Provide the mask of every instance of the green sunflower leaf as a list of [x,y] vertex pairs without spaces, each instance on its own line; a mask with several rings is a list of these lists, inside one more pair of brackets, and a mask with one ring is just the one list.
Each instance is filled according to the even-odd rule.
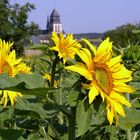
[[92,116],[93,111],[92,106],[90,106],[88,105],[88,101],[80,101],[77,108],[77,117],[76,115],[77,119],[76,117],[77,125],[77,137],[78,137],[84,134],[88,131],[90,124]]

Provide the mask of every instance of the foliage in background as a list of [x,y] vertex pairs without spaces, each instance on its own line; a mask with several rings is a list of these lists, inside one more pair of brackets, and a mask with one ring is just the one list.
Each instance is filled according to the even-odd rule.
[[33,4],[27,3],[24,5],[20,6],[20,5],[16,3],[17,4],[12,4],[11,5],[10,0],[1,0],[0,3],[0,38],[1,38],[7,41],[13,41],[14,43],[13,49],[15,49],[17,53],[18,56],[22,55],[24,50],[23,49],[24,46],[28,46],[28,45],[30,42],[30,35],[37,35],[39,32],[38,25],[32,22],[33,23],[29,24],[27,22],[29,12],[36,8],[35,7]]
[[140,44],[140,34],[135,34],[134,35],[133,30],[136,30],[140,28],[140,25],[139,24],[135,25],[131,24],[128,24],[120,26],[113,30],[106,31],[103,36],[103,40],[104,39],[107,37],[111,37],[109,38],[113,41],[113,45],[115,46],[119,46],[123,48],[125,48],[127,46],[128,42],[130,42],[136,44],[136,43]]

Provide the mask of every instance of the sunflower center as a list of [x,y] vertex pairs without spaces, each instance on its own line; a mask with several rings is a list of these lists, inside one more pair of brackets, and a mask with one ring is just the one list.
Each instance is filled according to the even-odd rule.
[[61,43],[59,47],[59,50],[61,54],[63,54],[67,53],[68,49],[67,45],[62,43]]
[[108,95],[108,93],[109,95],[111,91],[113,86],[112,74],[111,73],[107,67],[106,65],[102,64],[98,65],[100,64],[95,64],[95,69],[94,67],[95,72],[94,76],[95,78],[95,82],[96,84],[99,88],[100,89],[105,93]]
[[69,44],[62,44],[59,49],[61,54],[64,56],[62,57],[72,58],[74,56],[74,52],[72,50],[69,46]]
[[10,66],[6,61],[2,61],[0,64],[0,74],[7,73],[11,78],[12,76],[12,70]]

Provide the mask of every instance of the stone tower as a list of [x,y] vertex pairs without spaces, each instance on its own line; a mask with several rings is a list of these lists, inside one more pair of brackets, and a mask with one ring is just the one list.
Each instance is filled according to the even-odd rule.
[[57,9],[53,9],[52,14],[51,12],[50,19],[48,16],[47,21],[47,33],[55,32],[58,33],[62,33],[63,29],[62,28],[62,24],[60,20],[60,16],[56,10]]

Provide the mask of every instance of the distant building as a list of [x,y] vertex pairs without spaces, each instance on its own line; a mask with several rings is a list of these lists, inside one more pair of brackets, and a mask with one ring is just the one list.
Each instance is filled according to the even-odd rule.
[[63,32],[62,24],[61,22],[59,13],[55,10],[57,9],[53,9],[52,14],[51,12],[50,16],[47,17],[47,25],[45,30],[40,30],[40,34],[37,36],[32,36],[31,38],[31,42],[34,44],[41,44],[46,43],[44,44],[48,43],[47,36],[48,35],[52,33],[52,32],[61,33]]
[[55,32],[58,33],[62,33],[63,31],[62,24],[60,20],[60,16],[56,10],[57,9],[54,9],[51,14],[49,19],[49,16],[47,19],[47,33]]

